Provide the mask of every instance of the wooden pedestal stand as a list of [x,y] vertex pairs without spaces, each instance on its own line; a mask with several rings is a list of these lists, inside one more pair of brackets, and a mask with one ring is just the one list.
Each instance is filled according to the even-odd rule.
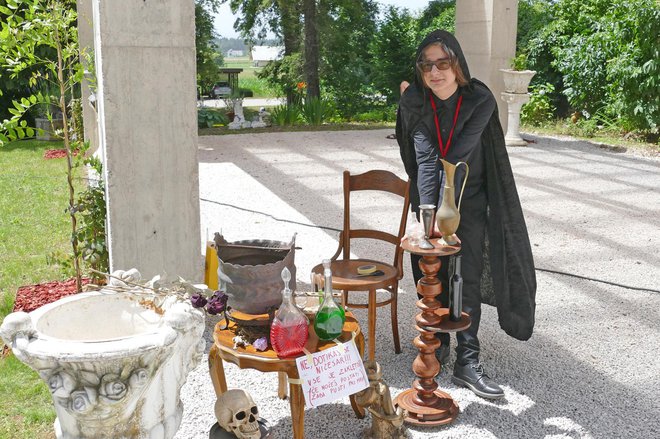
[[394,403],[408,412],[405,422],[416,425],[435,426],[450,423],[457,417],[459,411],[458,406],[450,395],[437,389],[436,376],[440,371],[440,365],[434,353],[441,344],[435,336],[435,332],[453,332],[466,329],[470,324],[469,316],[464,313],[460,322],[449,321],[446,308],[442,308],[437,296],[443,291],[437,275],[441,264],[439,257],[455,254],[460,250],[460,246],[448,246],[437,238],[429,240],[435,248],[426,250],[410,244],[408,240],[402,241],[402,247],[405,251],[422,256],[419,265],[424,275],[417,285],[417,291],[423,298],[416,303],[421,312],[416,316],[416,328],[421,334],[412,341],[419,352],[411,367],[418,378],[413,381],[412,388],[404,391],[395,398]]

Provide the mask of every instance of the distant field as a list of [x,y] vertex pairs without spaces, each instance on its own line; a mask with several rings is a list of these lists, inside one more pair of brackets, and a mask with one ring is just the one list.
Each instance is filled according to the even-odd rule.
[[239,86],[242,88],[248,88],[252,90],[255,98],[269,98],[278,97],[278,91],[267,83],[267,81],[257,78],[256,74],[263,69],[254,67],[248,57],[240,57],[234,58],[224,57],[225,68],[241,68],[244,70],[239,75]]
[[244,69],[239,76],[239,80],[242,78],[250,78],[255,76],[261,69],[253,67],[251,62],[248,57],[239,57],[233,58],[225,57],[224,59],[225,67],[232,68],[240,68]]

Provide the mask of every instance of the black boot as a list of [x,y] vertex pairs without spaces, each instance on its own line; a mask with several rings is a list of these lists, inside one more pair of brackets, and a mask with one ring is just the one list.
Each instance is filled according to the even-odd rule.
[[439,362],[443,365],[447,363],[449,359],[450,353],[450,337],[448,333],[436,333],[436,337],[440,340],[441,346],[436,350],[435,355]]
[[451,380],[454,384],[468,388],[474,392],[478,396],[489,399],[498,399],[504,397],[504,392],[500,386],[491,379],[484,370],[483,366],[479,363],[469,363],[462,365],[457,362],[455,362],[453,376]]

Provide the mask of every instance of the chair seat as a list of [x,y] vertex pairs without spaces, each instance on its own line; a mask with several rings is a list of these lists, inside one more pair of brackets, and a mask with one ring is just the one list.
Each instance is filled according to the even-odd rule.
[[[372,289],[384,288],[391,285],[397,277],[397,269],[391,265],[378,261],[366,259],[358,259],[342,260],[333,260],[331,264],[333,289],[352,291],[366,291]],[[365,265],[375,265],[377,269],[385,273],[379,276],[364,276],[358,275],[358,267]],[[312,268],[312,272],[322,275],[324,269],[321,263]]]

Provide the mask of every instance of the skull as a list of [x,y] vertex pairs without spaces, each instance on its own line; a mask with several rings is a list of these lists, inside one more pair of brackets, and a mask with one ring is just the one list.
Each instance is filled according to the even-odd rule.
[[218,423],[225,430],[233,434],[240,439],[259,439],[261,435],[258,422],[259,418],[258,409],[251,396],[243,390],[239,389],[230,389],[218,397],[215,406],[215,412]]

